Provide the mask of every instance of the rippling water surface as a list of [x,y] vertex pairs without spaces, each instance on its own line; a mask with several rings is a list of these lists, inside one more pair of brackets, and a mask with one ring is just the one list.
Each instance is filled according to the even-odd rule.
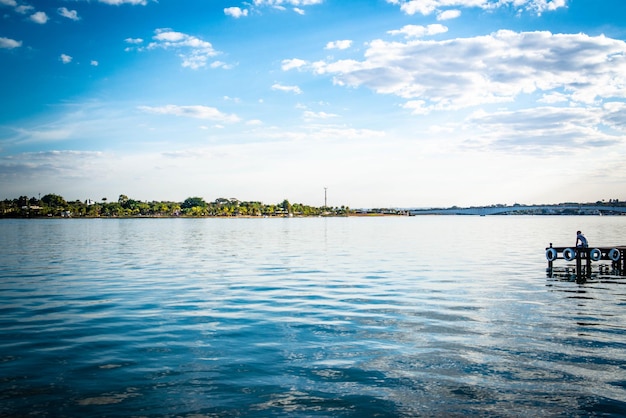
[[579,283],[546,279],[544,249],[550,241],[557,245],[574,244],[576,230],[581,228],[593,245],[626,244],[626,217],[427,216],[423,217],[267,219],[0,220],[0,416],[407,416],[626,416],[626,279]]

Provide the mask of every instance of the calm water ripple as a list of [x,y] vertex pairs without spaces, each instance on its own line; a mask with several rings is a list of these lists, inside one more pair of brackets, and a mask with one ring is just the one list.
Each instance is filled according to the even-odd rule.
[[492,416],[515,417],[556,416],[626,416],[626,279],[578,283],[545,278],[544,248],[550,241],[560,246],[572,242],[575,230],[582,229],[595,246],[626,244],[626,217],[432,217],[405,218],[1,220],[0,230],[4,242],[0,252],[0,416],[259,416],[390,416]]

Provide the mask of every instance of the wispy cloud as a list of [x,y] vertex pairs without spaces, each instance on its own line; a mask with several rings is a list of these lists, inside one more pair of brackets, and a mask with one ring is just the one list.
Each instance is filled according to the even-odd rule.
[[252,4],[248,3],[244,3],[254,8],[259,9],[266,7],[269,7],[278,10],[285,11],[290,7],[293,12],[300,15],[304,15],[305,13],[304,7],[308,6],[312,6],[322,4],[325,0],[253,0]]
[[58,14],[62,16],[71,20],[77,21],[80,20],[80,16],[79,18],[78,13],[76,10],[70,10],[65,7],[59,7],[61,8],[57,9]]
[[283,71],[287,71],[292,69],[296,69],[305,67],[307,65],[307,61],[300,59],[287,59],[282,61],[281,66],[281,67]]
[[461,11],[459,10],[447,10],[442,12],[438,13],[437,18],[439,21],[455,19],[460,17],[461,15]]
[[334,114],[321,111],[322,112],[315,112],[307,110],[308,111],[304,111],[303,116],[306,119],[325,119],[336,118],[339,116],[336,114]]
[[214,68],[220,68],[225,70],[229,70],[234,68],[236,66],[233,64],[228,64],[228,63],[217,60],[218,61],[214,61],[210,64],[210,68],[216,69]]
[[34,7],[27,4],[19,4],[17,1],[13,0],[0,0],[0,6],[5,6],[13,8],[13,9],[16,13],[25,15],[33,11]]
[[15,10],[17,13],[25,15],[33,11],[34,9],[34,7],[29,5],[24,4],[22,5],[18,5],[15,9]]
[[61,177],[67,178],[72,177],[82,177],[81,171],[87,169],[92,171],[94,162],[101,159],[104,154],[100,152],[68,151],[58,151],[29,152],[0,158],[0,179],[9,179],[17,175],[21,178],[32,178],[51,186]]
[[337,49],[342,50],[350,48],[352,44],[352,40],[340,40],[336,41],[328,42],[325,48],[326,49]]
[[16,129],[17,136],[11,140],[16,143],[31,143],[54,142],[62,141],[70,138],[73,132],[72,128],[68,126],[57,126],[53,125],[51,126],[42,126],[27,129],[23,128]]
[[61,54],[59,58],[62,63],[65,64],[69,64],[73,59],[74,58],[66,54]]
[[153,37],[153,41],[147,46],[147,49],[154,49],[158,48],[165,49],[171,49],[177,51],[182,61],[182,66],[194,69],[198,69],[206,66],[209,58],[219,54],[213,47],[211,43],[194,36],[164,28],[162,29],[157,29]]
[[425,36],[430,36],[438,34],[446,33],[449,29],[445,26],[440,24],[432,24],[427,26],[415,25],[406,25],[398,30],[394,30],[388,31],[389,34],[394,35],[402,35],[406,38],[421,38]]
[[132,45],[132,46],[127,47],[124,49],[127,53],[128,52],[135,50],[142,50],[143,48],[139,46],[145,41],[141,38],[127,38],[123,41],[127,44]]
[[139,5],[144,5],[144,7],[147,3],[147,0],[97,0],[101,3],[103,3],[111,5],[120,5],[124,4]]
[[273,90],[288,92],[294,93],[297,94],[301,94],[302,90],[297,86],[288,86],[277,83],[271,86]]
[[569,97],[565,94],[558,92],[552,92],[547,94],[543,94],[542,98],[538,99],[538,102],[541,103],[552,104],[561,102],[561,103],[569,101]]
[[425,16],[444,9],[453,8],[477,8],[489,10],[501,7],[509,7],[537,14],[539,15],[547,11],[553,11],[567,6],[567,0],[501,0],[497,1],[477,0],[387,0],[388,3],[400,6],[401,10],[408,15],[421,14]]
[[[529,152],[535,151],[544,152],[557,149],[561,152],[573,152],[578,149],[604,148],[623,141],[624,125],[623,119],[625,107],[622,102],[618,106],[592,109],[581,107],[539,107],[514,111],[502,111],[490,113],[480,111],[475,113],[467,119],[470,130],[475,133],[470,143],[474,146],[486,147],[490,149]],[[602,131],[601,126],[610,123],[612,117],[619,115],[617,120],[621,120],[622,135]]]
[[145,112],[157,114],[178,116],[211,120],[230,123],[234,123],[240,121],[239,117],[233,114],[226,114],[213,107],[197,105],[187,106],[168,105],[157,107],[145,106],[140,106],[139,109]]
[[262,5],[276,7],[287,5],[298,7],[301,6],[308,6],[322,4],[324,0],[254,0],[253,2],[255,6],[264,6]]

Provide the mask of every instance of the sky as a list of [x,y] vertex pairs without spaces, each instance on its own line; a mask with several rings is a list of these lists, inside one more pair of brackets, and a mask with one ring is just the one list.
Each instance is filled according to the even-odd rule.
[[221,197],[272,204],[284,201],[322,207],[326,193],[328,205],[356,208],[469,206],[626,200],[626,1],[622,0],[19,0],[0,0],[0,200],[58,194],[69,200],[116,200],[120,194],[142,201],[179,201],[198,196],[209,202]]

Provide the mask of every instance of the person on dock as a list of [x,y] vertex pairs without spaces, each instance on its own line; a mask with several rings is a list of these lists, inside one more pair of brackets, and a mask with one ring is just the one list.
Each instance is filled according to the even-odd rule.
[[581,231],[577,231],[576,246],[577,247],[587,248],[588,246],[588,242],[586,238],[582,233]]

